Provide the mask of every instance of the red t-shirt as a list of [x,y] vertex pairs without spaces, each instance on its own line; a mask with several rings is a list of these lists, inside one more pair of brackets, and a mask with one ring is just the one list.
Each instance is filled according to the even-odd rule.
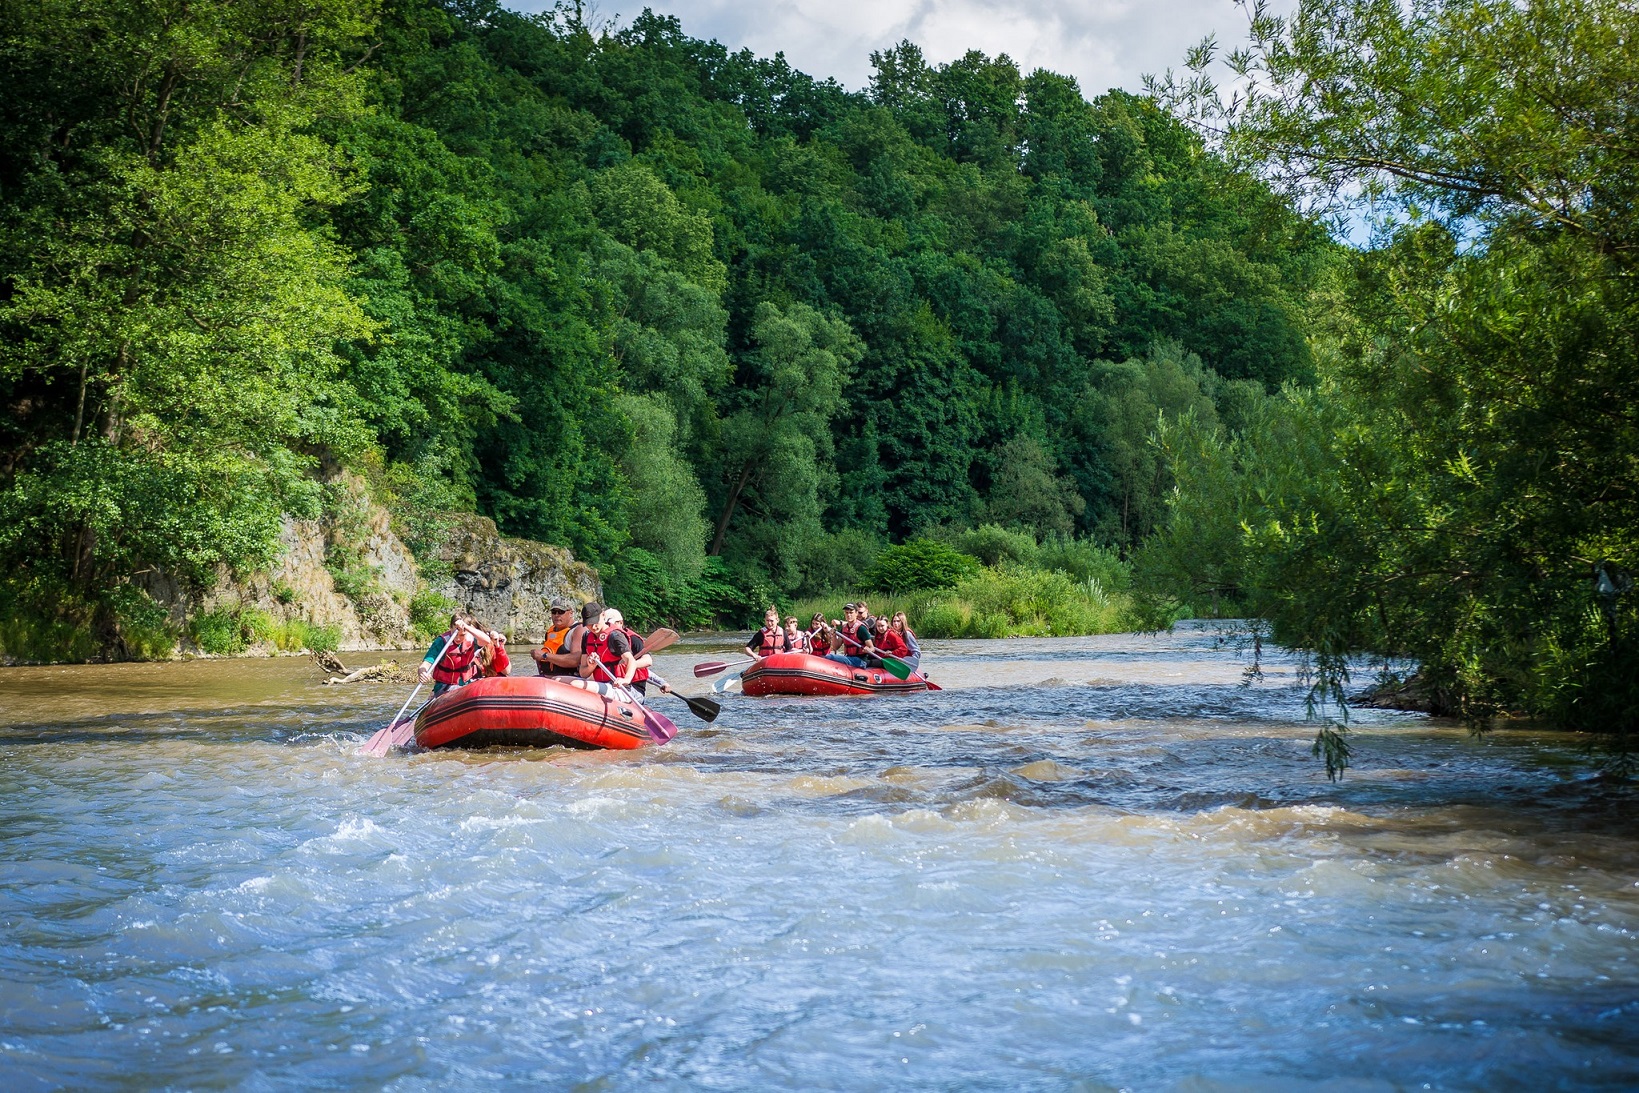
[[909,650],[903,638],[897,631],[889,630],[884,634],[873,638],[873,643],[877,651],[881,654],[898,658],[909,656]]

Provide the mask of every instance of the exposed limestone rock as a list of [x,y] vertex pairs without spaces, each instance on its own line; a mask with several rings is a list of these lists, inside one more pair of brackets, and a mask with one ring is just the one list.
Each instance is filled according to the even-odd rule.
[[517,640],[533,640],[548,629],[547,603],[554,597],[565,596],[577,602],[601,598],[601,586],[595,568],[574,560],[568,550],[527,540],[501,537],[491,519],[471,514],[452,514],[440,558],[451,566],[454,574],[433,589],[458,603],[485,626]]
[[[141,578],[144,589],[169,608],[174,627],[186,634],[188,618],[215,611],[260,613],[279,627],[294,624],[332,628],[342,651],[408,647],[421,641],[411,633],[410,603],[423,587],[447,597],[487,626],[517,640],[534,640],[547,629],[546,603],[560,595],[582,601],[601,597],[601,586],[594,568],[574,560],[568,550],[521,539],[502,538],[492,520],[471,514],[451,514],[437,570],[453,574],[424,585],[416,558],[393,530],[390,513],[371,498],[365,481],[345,472],[327,483],[333,499],[325,519],[304,521],[284,516],[279,536],[280,556],[268,571],[237,580],[224,570],[214,590],[196,601],[165,574],[150,573]],[[339,588],[335,567],[342,562],[351,596]],[[252,642],[247,653],[274,653],[272,644]],[[184,654],[199,652],[185,639],[180,648]]]

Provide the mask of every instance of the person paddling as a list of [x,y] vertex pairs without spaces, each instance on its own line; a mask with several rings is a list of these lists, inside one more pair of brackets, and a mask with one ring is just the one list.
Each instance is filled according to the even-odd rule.
[[459,687],[477,678],[482,669],[478,661],[479,649],[495,644],[488,633],[470,623],[460,612],[452,614],[450,629],[433,640],[418,669],[418,681],[422,683],[433,681],[433,693],[436,697],[452,687]]
[[905,611],[897,611],[891,618],[890,629],[899,636],[907,651],[903,654],[892,654],[907,662],[915,670],[919,670],[920,654],[919,644],[914,634],[908,626],[908,620]]
[[844,618],[833,622],[832,629],[837,639],[832,651],[827,654],[827,659],[854,667],[868,667],[868,662],[861,656],[853,654],[863,649],[864,637],[859,633],[860,627],[857,604],[851,602],[844,605]]
[[807,632],[808,652],[817,656],[824,656],[831,651],[833,640],[823,612],[815,612],[811,618],[810,626]]
[[480,677],[487,678],[506,676],[510,674],[510,658],[505,646],[505,636],[497,631],[484,629],[491,641],[490,645],[480,648],[478,659],[481,666]]
[[784,633],[786,638],[788,652],[810,653],[811,649],[807,633],[799,628],[796,616],[788,616],[785,621]]
[[763,628],[752,635],[744,650],[747,656],[759,660],[775,653],[791,651],[786,632],[781,626],[779,613],[775,607],[771,606],[765,612]]
[[645,695],[652,657],[642,651],[641,638],[625,626],[622,613],[593,601],[583,607],[586,632],[582,642],[583,651],[579,673],[581,677],[635,694],[640,702]]
[[879,657],[888,656],[903,660],[907,657],[909,650],[903,639],[902,635],[891,628],[889,618],[880,617],[874,620],[873,630],[865,645],[866,655]]

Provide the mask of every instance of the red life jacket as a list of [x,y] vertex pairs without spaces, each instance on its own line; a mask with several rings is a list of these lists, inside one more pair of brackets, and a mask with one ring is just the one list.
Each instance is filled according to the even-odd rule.
[[910,655],[908,647],[902,635],[891,629],[879,637],[874,639],[875,647],[879,653],[898,658],[904,658]]
[[863,624],[859,622],[845,623],[837,629],[839,634],[849,640],[842,640],[838,652],[845,654],[857,654],[864,645],[866,635],[862,635]]
[[[608,682],[618,680],[621,657],[610,648],[607,634],[600,636],[587,629],[583,638],[582,648],[583,654],[594,656],[605,665],[609,677],[605,679],[599,674],[595,674],[593,678]],[[626,637],[634,657],[641,655],[639,651],[640,640],[632,630],[623,626],[618,628]],[[649,671],[647,667],[637,669],[632,678],[633,683],[649,680]]]
[[809,651],[815,655],[824,655],[830,651],[831,644],[829,636],[824,630],[816,629],[809,632]]
[[479,670],[477,663],[478,646],[471,638],[463,634],[458,639],[453,632],[445,635],[446,646],[433,670],[432,677],[435,682],[451,686],[461,686],[475,678]]
[[773,638],[770,637],[771,630],[766,626],[758,632],[761,636],[761,644],[758,651],[761,656],[767,656],[773,653],[789,651],[789,645],[782,627],[777,626],[772,630]]

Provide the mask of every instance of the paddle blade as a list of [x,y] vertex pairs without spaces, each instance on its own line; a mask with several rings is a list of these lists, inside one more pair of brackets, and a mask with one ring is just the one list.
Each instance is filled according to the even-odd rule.
[[379,758],[386,756],[390,747],[389,739],[394,726],[389,725],[376,732],[360,749],[360,753],[366,756]]
[[703,677],[720,673],[730,666],[728,662],[703,662],[694,666],[693,672],[696,677]]
[[680,637],[677,631],[667,628],[658,628],[644,639],[644,653],[652,653],[664,649],[676,643]]
[[742,673],[737,672],[716,681],[711,689],[716,693],[723,693],[740,688]]
[[677,726],[662,714],[644,708],[645,725],[653,742],[658,745],[667,743],[677,734],[678,730]]
[[913,669],[908,663],[893,657],[881,656],[883,666],[891,675],[900,680],[905,680],[913,673]]
[[362,754],[375,758],[385,757],[394,747],[404,747],[413,742],[415,721],[413,717],[388,726],[374,734],[361,750]]
[[689,697],[680,695],[691,711],[708,723],[714,721],[721,712],[721,704],[712,699],[703,697]]

